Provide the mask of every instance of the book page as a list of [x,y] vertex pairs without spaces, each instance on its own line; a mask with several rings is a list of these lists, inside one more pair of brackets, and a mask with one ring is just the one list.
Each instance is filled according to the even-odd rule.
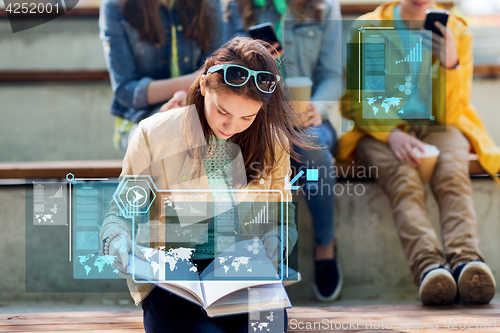
[[[157,283],[173,281],[199,281],[198,270],[197,266],[190,260],[194,249],[181,247],[165,251],[141,246],[137,246],[143,253],[147,260],[147,262],[141,260],[129,254],[129,274],[138,276],[139,278],[144,279],[151,283]],[[133,265],[137,263],[138,267]]]
[[180,281],[176,282],[162,283],[155,284],[158,286],[190,301],[203,307],[205,307],[205,302],[203,297],[203,293],[199,282],[195,281]]
[[204,270],[200,276],[200,280],[207,281],[255,281],[259,280],[272,281],[281,281],[276,268],[266,254],[266,250],[261,240],[257,238],[244,240],[232,245],[225,250]]
[[287,308],[291,307],[291,303],[285,289],[281,283],[277,283],[271,284],[247,288],[237,291],[222,298],[210,305],[206,310],[208,315],[212,317],[231,314],[266,311]]
[[204,270],[200,276],[202,283],[202,287],[205,298],[205,304],[208,306],[217,300],[235,291],[248,287],[272,283],[281,282],[281,281],[276,269],[270,259],[266,256],[266,251],[260,239],[247,239],[232,245],[223,252]]
[[273,283],[277,283],[274,281],[270,281],[259,280],[255,281],[201,281],[201,287],[203,291],[204,299],[206,307],[212,306],[211,304],[224,297],[230,294],[246,288]]

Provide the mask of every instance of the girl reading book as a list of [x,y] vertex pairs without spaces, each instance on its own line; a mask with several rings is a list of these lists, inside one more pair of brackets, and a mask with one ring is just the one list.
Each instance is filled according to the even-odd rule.
[[[292,251],[297,235],[290,189],[285,185],[290,173],[290,156],[297,158],[292,146],[304,146],[307,141],[299,128],[300,120],[285,100],[280,76],[275,60],[261,42],[245,38],[233,38],[207,59],[200,74],[189,89],[186,107],[154,115],[140,122],[137,130],[131,139],[124,161],[121,177],[149,176],[161,192],[177,190],[193,191],[207,190],[213,204],[213,217],[207,228],[205,241],[194,246],[192,259],[199,269],[214,260],[222,250],[219,241],[227,231],[234,236],[233,243],[238,241],[239,230],[248,229],[237,216],[235,205],[238,200],[236,189],[260,192],[258,201],[271,200],[266,191],[280,193],[287,212],[274,228],[270,228],[259,237],[267,257],[276,265]],[[247,313],[210,318],[201,307],[150,283],[136,283],[129,275],[128,286],[137,306],[142,303],[145,332],[246,332],[254,325],[264,325],[271,332],[285,332],[287,319],[285,310]],[[130,252],[142,256],[133,238],[135,226],[129,219],[123,217],[114,203],[100,231],[105,254],[116,257],[114,265],[122,273],[126,273]],[[157,219],[161,226],[166,224],[165,209],[168,200],[162,197],[153,201],[149,213],[151,223]],[[165,240],[151,238],[149,246],[165,247]]]

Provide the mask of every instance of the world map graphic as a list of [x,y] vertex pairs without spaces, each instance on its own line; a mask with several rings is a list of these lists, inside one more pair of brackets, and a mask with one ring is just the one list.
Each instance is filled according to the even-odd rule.
[[390,112],[394,106],[399,114],[404,113],[404,110],[400,106],[402,98],[392,97],[374,96],[376,97],[372,97],[366,98],[368,105],[372,108],[374,116],[378,116],[377,115],[382,108],[386,114]]

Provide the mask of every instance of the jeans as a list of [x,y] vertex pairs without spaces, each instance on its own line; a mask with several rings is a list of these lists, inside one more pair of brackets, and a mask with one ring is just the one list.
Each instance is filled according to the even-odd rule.
[[[325,246],[330,244],[334,238],[334,187],[336,182],[336,178],[334,166],[333,153],[337,144],[337,140],[335,130],[327,120],[323,120],[322,126],[310,126],[309,129],[312,135],[309,139],[316,147],[324,147],[319,149],[305,149],[294,146],[294,150],[300,155],[301,161],[293,161],[294,168],[297,168],[296,174],[302,170],[305,172],[300,181],[305,185],[301,187],[307,203],[313,221],[314,235],[314,243],[319,246]],[[307,173],[306,169],[318,169],[318,182],[306,182]]]
[[239,333],[254,332],[250,324],[258,325],[259,322],[268,322],[268,327],[262,331],[274,333],[282,333],[287,331],[287,314],[285,309],[273,311],[273,321],[266,320],[266,316],[270,315],[271,311],[259,312],[260,320],[252,320],[252,314],[249,321],[249,314],[244,314],[234,315],[212,318],[207,316],[201,307],[161,288],[155,287],[142,303],[144,328],[146,333],[173,332],[195,332],[212,333],[235,332]]

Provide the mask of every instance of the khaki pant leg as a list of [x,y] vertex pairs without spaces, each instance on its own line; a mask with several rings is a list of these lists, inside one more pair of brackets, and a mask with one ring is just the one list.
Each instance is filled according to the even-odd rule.
[[484,260],[479,248],[479,236],[477,230],[477,221],[472,199],[472,189],[469,174],[469,155],[470,143],[462,133],[455,126],[447,126],[447,132],[422,134],[422,141],[437,146],[440,153],[431,182],[431,187],[438,202],[440,210],[442,234],[444,242],[446,257],[452,268],[464,263],[474,260]]
[[430,221],[425,205],[425,189],[417,169],[406,163],[399,161],[393,154],[388,145],[366,135],[359,143],[356,152],[358,163],[369,166],[376,166],[378,173],[376,181],[388,195],[400,241],[405,252],[408,264],[413,276],[414,282],[419,286],[422,274],[429,269],[437,267],[446,263],[442,246]]

